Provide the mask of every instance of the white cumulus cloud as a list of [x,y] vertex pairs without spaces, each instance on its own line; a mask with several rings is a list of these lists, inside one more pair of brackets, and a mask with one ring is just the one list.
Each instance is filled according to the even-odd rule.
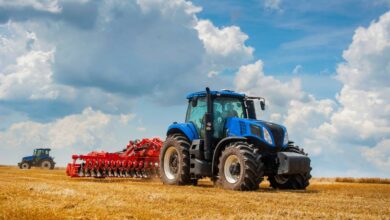
[[[381,169],[385,168],[389,170],[390,166],[386,161],[390,156],[389,151],[390,145],[386,145],[390,136],[390,26],[390,11],[381,16],[378,21],[372,22],[368,28],[359,27],[353,36],[353,40],[348,49],[344,51],[343,56],[346,61],[338,66],[337,73],[337,77],[344,85],[340,93],[337,98],[341,106],[340,110],[333,114],[330,122],[323,125],[319,128],[319,132],[325,135],[329,134],[341,144],[351,144],[364,147],[362,151],[365,158],[374,165]],[[372,156],[377,155],[380,150],[382,154],[375,163]]]
[[25,97],[29,99],[55,99],[58,95],[58,91],[52,87],[52,77],[51,64],[53,61],[53,51],[31,51],[17,58],[16,64],[8,67],[7,71],[0,74],[0,99],[17,99],[21,97]]
[[304,93],[301,88],[301,84],[299,79],[297,78],[287,82],[282,82],[274,77],[273,76],[265,75],[263,69],[263,63],[260,59],[254,63],[242,66],[241,66],[236,74],[235,80],[235,84],[238,91],[244,92],[250,95],[259,95],[265,97],[270,106],[279,107],[284,107],[288,106],[289,102],[294,99],[300,99],[304,97]]
[[[256,63],[242,66],[236,74],[235,82],[237,90],[253,96],[261,96],[265,98],[268,107],[266,112],[258,112],[258,117],[275,122],[281,123],[287,126],[290,134],[290,138],[300,144],[304,144],[307,137],[311,137],[312,129],[329,120],[336,107],[335,103],[332,99],[317,100],[314,96],[303,91],[301,87],[301,83],[299,78],[295,78],[284,82],[272,76],[266,75],[263,70],[263,62],[259,59]],[[320,146],[309,146],[306,151],[315,155],[319,155],[321,151]]]
[[286,125],[290,133],[290,137],[314,156],[313,162],[319,166],[326,173],[331,173],[344,168],[346,173],[355,173],[356,169],[366,174],[371,169],[373,175],[389,176],[389,162],[390,114],[390,11],[381,16],[378,21],[373,21],[368,28],[359,27],[354,34],[352,42],[343,54],[345,62],[339,64],[336,77],[343,85],[335,100],[325,99],[318,100],[313,96],[302,91],[299,82],[289,81],[283,82],[263,73],[261,61],[241,67],[237,74],[236,83],[238,89],[254,95],[263,95],[270,100],[270,104],[277,104],[283,108],[270,107],[271,119],[278,119]]
[[[13,3],[12,9],[8,8],[8,3],[0,2],[0,8],[9,19],[3,26],[6,34],[0,34],[0,56],[7,59],[1,59],[0,73],[3,81],[0,91],[3,99],[19,98],[40,101],[44,98],[68,104],[77,96],[80,107],[70,106],[63,108],[64,114],[77,112],[88,106],[111,112],[126,113],[129,105],[122,105],[118,103],[130,103],[140,97],[147,97],[164,105],[177,104],[181,95],[205,86],[220,87],[221,80],[218,73],[227,68],[236,68],[252,59],[253,48],[244,45],[248,36],[235,26],[230,26],[221,28],[214,26],[211,21],[198,19],[196,15],[201,9],[191,2],[182,0],[160,1],[139,0],[126,2],[114,0],[112,1],[59,1],[55,4],[61,9],[56,15],[36,14],[36,7],[28,8],[29,12],[21,16],[14,9],[25,7],[19,1]],[[47,53],[51,55],[44,60],[33,59],[30,64],[35,63],[34,67],[25,72],[21,60],[32,59],[33,54]],[[114,99],[114,106],[104,108],[108,101],[101,96]],[[47,1],[32,1],[28,5],[43,4]],[[19,106],[9,105],[7,107],[23,111]],[[79,10],[78,17],[74,17],[73,10]],[[31,79],[43,77],[41,83]],[[10,51],[15,55],[9,56]],[[44,15],[46,19],[39,19]],[[92,99],[95,103],[89,104]],[[123,96],[129,101],[123,100]]]
[[245,45],[245,41],[248,39],[248,35],[242,32],[239,27],[235,26],[231,26],[220,28],[214,26],[212,22],[208,20],[199,20],[194,28],[199,32],[199,37],[202,41],[207,52],[214,65],[219,65],[225,67],[234,67],[243,63],[250,61],[253,57],[254,48]]

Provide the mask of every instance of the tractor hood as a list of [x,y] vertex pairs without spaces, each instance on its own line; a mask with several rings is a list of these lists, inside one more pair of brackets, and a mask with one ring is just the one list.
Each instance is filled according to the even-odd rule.
[[244,136],[250,138],[255,138],[259,140],[268,146],[272,148],[285,148],[288,144],[288,136],[286,128],[284,126],[277,124],[260,120],[247,119],[235,118],[228,118],[226,124],[226,128],[227,136]]
[[22,160],[25,161],[29,161],[33,160],[34,156],[25,156],[27,157],[23,157]]
[[277,146],[283,147],[286,145],[288,145],[288,136],[286,128],[282,125],[281,125],[274,123],[258,120],[254,120],[255,123],[264,128],[267,129],[270,135],[273,140],[274,145]]

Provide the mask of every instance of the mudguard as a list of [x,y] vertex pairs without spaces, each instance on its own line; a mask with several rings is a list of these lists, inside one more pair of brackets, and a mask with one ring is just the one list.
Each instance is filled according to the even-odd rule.
[[167,136],[174,133],[180,132],[184,134],[188,139],[191,143],[194,139],[199,139],[199,135],[196,130],[195,126],[191,123],[172,123],[168,128],[167,132]]

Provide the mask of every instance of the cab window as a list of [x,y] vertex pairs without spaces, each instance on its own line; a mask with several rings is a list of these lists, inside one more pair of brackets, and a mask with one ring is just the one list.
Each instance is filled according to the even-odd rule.
[[236,98],[226,97],[219,97],[215,98],[213,103],[214,133],[214,138],[222,138],[223,136],[223,131],[225,123],[227,118],[232,117],[245,118],[243,105],[240,99]]
[[206,102],[205,97],[199,97],[197,101],[197,105],[194,107],[193,107],[191,102],[189,102],[186,118],[186,121],[187,123],[192,122],[201,138],[204,138],[204,131],[203,127],[204,123],[203,121],[204,116],[207,111],[207,106]]

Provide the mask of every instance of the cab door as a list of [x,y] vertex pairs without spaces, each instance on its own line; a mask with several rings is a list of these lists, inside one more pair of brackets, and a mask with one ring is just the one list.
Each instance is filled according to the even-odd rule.
[[186,119],[186,123],[193,123],[196,129],[198,134],[200,135],[200,139],[204,139],[205,134],[204,129],[204,117],[207,111],[207,105],[205,97],[196,97],[197,101],[191,100],[190,100],[187,111]]

